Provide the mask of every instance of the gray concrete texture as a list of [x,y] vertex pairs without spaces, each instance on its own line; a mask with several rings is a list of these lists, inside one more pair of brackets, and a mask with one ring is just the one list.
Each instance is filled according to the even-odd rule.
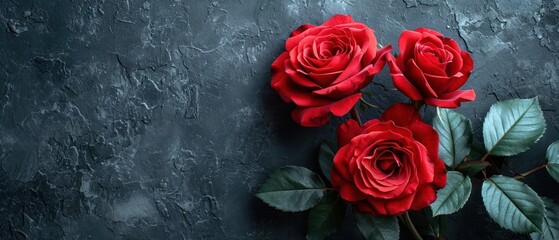
[[[268,207],[253,196],[268,174],[276,168],[286,165],[302,165],[318,172],[317,151],[321,139],[335,140],[334,130],[344,119],[338,117],[322,128],[301,128],[290,119],[292,105],[284,104],[270,86],[270,64],[283,50],[285,40],[293,29],[304,23],[319,24],[336,13],[348,14],[375,29],[380,43],[393,45],[397,53],[397,40],[402,30],[429,26],[456,40],[475,58],[475,70],[464,88],[475,88],[477,101],[464,104],[458,111],[470,117],[476,136],[480,140],[482,120],[491,104],[498,100],[539,97],[548,125],[545,135],[530,151],[510,159],[510,166],[521,173],[543,163],[547,146],[559,138],[559,90],[559,1],[555,0],[366,0],[279,1],[79,0],[2,0],[0,8],[0,239],[304,239],[306,213],[285,214]],[[492,224],[481,203],[480,184],[476,181],[470,202],[458,213],[449,218],[449,239],[528,239],[527,235],[514,234]],[[386,67],[366,90],[373,93],[372,102],[384,108],[406,97],[394,90]],[[540,195],[558,200],[557,184],[543,170],[525,179]],[[355,239],[360,235],[349,218],[334,239]],[[381,110],[370,110],[365,117],[378,117]],[[429,122],[433,114],[432,109],[426,112]]]

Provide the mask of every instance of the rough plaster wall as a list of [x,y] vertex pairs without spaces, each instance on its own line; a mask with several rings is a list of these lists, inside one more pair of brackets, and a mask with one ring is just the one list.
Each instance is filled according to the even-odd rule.
[[[480,136],[482,119],[491,104],[498,100],[538,96],[548,123],[546,134],[531,151],[513,159],[512,166],[521,172],[543,162],[546,147],[558,138],[559,1],[546,0],[448,0],[286,1],[72,0],[2,0],[0,7],[0,239],[303,239],[305,231],[305,214],[285,214],[267,207],[252,196],[270,171],[286,164],[303,165],[317,171],[316,152],[320,139],[334,139],[334,128],[343,121],[337,118],[324,128],[305,129],[294,124],[288,115],[292,106],[283,103],[269,87],[271,62],[279,55],[290,32],[302,23],[319,24],[337,12],[351,15],[375,29],[380,43],[396,45],[401,30],[424,26],[436,29],[455,39],[474,56],[476,68],[466,87],[475,88],[479,99],[464,105],[459,111],[471,117],[476,134]],[[491,223],[480,204],[479,184],[475,184],[472,202],[449,220],[449,239],[494,239],[527,238],[500,229]],[[373,103],[383,107],[406,99],[395,91],[385,68],[368,90],[374,93]],[[552,181],[544,171],[526,179],[538,193],[559,200]],[[345,239],[359,236],[350,220],[334,238]],[[370,111],[366,117],[378,116],[380,111]]]

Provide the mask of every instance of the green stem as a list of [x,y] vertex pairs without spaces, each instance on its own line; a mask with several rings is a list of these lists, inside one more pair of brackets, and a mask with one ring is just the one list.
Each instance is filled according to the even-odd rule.
[[548,164],[545,164],[541,165],[525,173],[515,176],[514,179],[521,179],[527,176],[528,175],[533,173],[541,169],[545,168]]
[[372,108],[376,108],[378,109],[379,107],[371,103],[370,103],[367,101],[362,97],[361,96],[360,100],[362,103]]
[[424,104],[424,102],[420,100],[419,101],[411,100],[411,105],[413,105],[416,109],[418,112]]
[[488,152],[484,155],[480,161],[481,162],[485,161],[490,154],[490,151]]
[[438,239],[440,240],[444,240],[446,236],[445,216],[444,215],[440,215],[439,218],[439,234]]
[[403,220],[406,224],[408,228],[412,233],[415,239],[418,240],[423,240],[423,239],[413,224],[409,215],[408,212],[405,212],[403,215]]
[[356,120],[360,126],[362,126],[362,122],[357,109],[355,105],[350,112],[352,119]]
[[402,215],[398,215],[400,216],[397,216],[398,220],[403,223],[407,228],[408,226],[407,224],[402,217]]

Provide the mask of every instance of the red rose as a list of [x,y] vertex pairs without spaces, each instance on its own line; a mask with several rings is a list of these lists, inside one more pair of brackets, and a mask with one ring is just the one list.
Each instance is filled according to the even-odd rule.
[[423,122],[417,111],[410,105],[399,103],[387,109],[379,120],[375,119],[365,123],[361,128],[355,120],[350,120],[338,127],[338,144],[340,148],[334,158],[334,165],[332,173],[332,184],[337,189],[344,200],[353,204],[358,211],[376,215],[399,215],[410,209],[418,210],[428,206],[436,200],[436,191],[446,185],[446,172],[444,164],[438,156],[438,149],[439,137],[435,130],[429,125]]
[[399,42],[400,54],[395,61],[391,54],[388,58],[389,65],[394,84],[397,89],[413,100],[418,101],[424,100],[426,104],[446,108],[454,108],[459,107],[461,102],[470,101],[475,100],[475,94],[474,90],[458,90],[467,80],[473,68],[473,61],[469,53],[461,50],[457,43],[453,40],[449,38],[445,38],[441,33],[425,28],[420,28],[413,31],[405,30],[400,37]]
[[357,91],[370,83],[374,74],[378,73],[383,67],[385,63],[384,54],[391,50],[390,46],[377,51],[377,42],[373,30],[362,23],[354,22],[351,16],[337,15],[321,25],[315,26],[307,24],[300,27],[292,33],[286,42],[286,51],[279,56],[273,63],[271,67],[272,75],[272,86],[285,102],[293,102],[298,106],[292,113],[292,118],[302,126],[313,127],[324,125],[332,115],[341,116],[349,112],[362,95]]

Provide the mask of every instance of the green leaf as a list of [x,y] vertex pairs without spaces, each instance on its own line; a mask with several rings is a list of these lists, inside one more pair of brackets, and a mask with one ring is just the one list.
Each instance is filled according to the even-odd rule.
[[485,119],[483,126],[483,133],[485,149],[493,155],[498,156],[511,156],[522,152],[526,150],[542,136],[545,130],[546,126],[542,111],[541,110],[537,98],[530,99],[516,99],[499,102],[493,105],[490,109]]
[[367,240],[391,240],[399,238],[399,227],[398,222],[396,216],[373,216],[368,214],[360,213],[356,211],[354,213],[356,222],[358,227],[360,231]]
[[335,154],[335,148],[330,146],[334,145],[327,142],[322,142],[319,149],[319,164],[322,172],[325,177],[330,181],[331,181],[331,173],[333,165],[333,161]]
[[546,157],[548,162],[546,168],[548,172],[551,176],[553,178],[557,181],[559,182],[559,141],[557,141],[553,143],[548,147]]
[[485,180],[482,187],[482,196],[485,207],[492,219],[505,228],[516,232],[525,233],[540,231],[543,222],[544,210],[543,202],[533,190],[525,184],[515,179],[498,175]]
[[468,157],[469,160],[481,160],[483,157],[487,152],[485,149],[484,143],[481,142],[474,139],[471,146],[471,150]]
[[325,193],[325,185],[321,178],[315,173],[303,167],[291,166],[287,166],[274,171],[265,182],[255,196],[257,197],[269,205],[282,211],[293,212],[303,211],[309,209],[318,203]]
[[307,228],[307,240],[320,240],[325,238],[338,230],[341,225],[346,214],[346,205],[344,202],[336,192],[329,192],[323,197],[319,203],[310,210]]
[[463,159],[469,155],[471,149],[472,139],[472,131],[469,119],[462,115],[452,110],[437,108],[437,115],[433,121],[433,127],[439,134],[439,156],[445,163],[445,164],[453,169],[464,160]]
[[469,176],[475,176],[477,173],[491,165],[489,162],[485,161],[482,162],[478,160],[479,161],[474,161],[464,162],[459,165],[457,169],[459,171],[462,173],[466,174]]
[[447,183],[445,187],[441,189],[437,192],[437,197],[436,201],[431,204],[432,211],[434,216],[446,214],[451,214],[457,211],[462,208],[469,198],[471,193],[472,185],[470,178],[457,171],[447,171]]
[[542,225],[541,232],[530,233],[530,237],[534,240],[540,240],[559,239],[559,205],[555,204],[551,199],[543,198],[545,209],[544,220]]

